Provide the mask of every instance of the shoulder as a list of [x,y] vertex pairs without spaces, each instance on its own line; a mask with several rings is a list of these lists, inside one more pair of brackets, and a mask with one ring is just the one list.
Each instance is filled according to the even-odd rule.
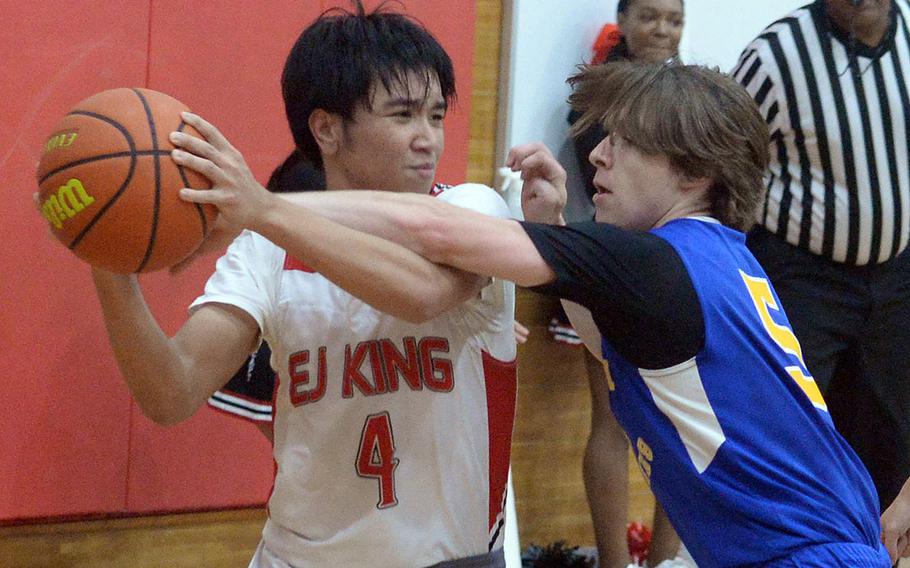
[[268,273],[285,262],[285,251],[264,237],[252,231],[244,230],[229,246],[225,253],[216,264],[216,272],[234,274],[238,274],[253,269],[257,272]]
[[511,218],[508,207],[501,195],[489,186],[477,183],[465,183],[453,186],[437,184],[431,193],[442,201],[489,215],[504,218]]
[[270,241],[261,235],[252,231],[245,229],[234,240],[227,250],[255,252],[263,253],[280,249]]
[[728,251],[732,248],[738,248],[745,247],[745,234],[727,226],[712,218],[704,217],[689,217],[675,220],[657,229],[653,229],[652,233],[667,241],[681,257],[714,258],[723,251]]
[[819,17],[820,2],[813,2],[791,12],[768,25],[746,48],[745,53],[752,52],[758,52],[762,57],[762,61],[766,63],[775,61],[773,45],[779,45],[781,41],[788,41],[797,27],[806,30],[808,26],[815,27],[815,19]]
[[607,223],[587,221],[560,226],[522,222],[523,227],[539,252],[556,271],[556,266],[577,265],[586,270],[596,267],[600,271],[626,271],[630,269],[649,271],[679,260],[673,246],[661,235],[651,232],[626,230]]
[[768,81],[777,85],[788,72],[794,58],[798,58],[801,51],[805,49],[808,42],[819,41],[811,38],[818,38],[818,27],[816,19],[820,17],[821,0],[795,10],[767,26],[743,51],[732,74],[735,80],[741,83],[754,98]]
[[893,0],[896,4],[898,16],[906,22],[910,16],[910,2],[907,0]]

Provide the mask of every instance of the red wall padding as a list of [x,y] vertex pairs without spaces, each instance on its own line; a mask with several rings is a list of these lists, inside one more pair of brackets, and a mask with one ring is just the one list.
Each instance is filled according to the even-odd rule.
[[[293,146],[282,108],[279,79],[285,56],[300,30],[324,9],[334,5],[349,6],[344,0],[254,2],[246,0],[207,3],[173,0],[126,0],[95,2],[53,0],[46,3],[5,5],[0,33],[0,61],[4,61],[4,81],[0,82],[0,177],[6,185],[0,204],[0,265],[3,271],[0,309],[0,397],[6,407],[0,419],[0,522],[55,517],[215,508],[263,503],[267,499],[273,470],[268,444],[252,425],[205,408],[179,426],[164,430],[143,417],[131,400],[113,361],[87,267],[52,239],[30,199],[36,188],[33,171],[42,147],[54,124],[76,102],[100,90],[124,86],[144,86],[171,94],[220,127],[244,155],[262,182]],[[402,0],[405,10],[430,27],[453,57],[461,98],[447,120],[446,151],[440,167],[439,181],[462,182],[466,171],[475,0]],[[158,273],[141,278],[150,305],[167,333],[176,331],[215,263],[207,257],[176,278]]]

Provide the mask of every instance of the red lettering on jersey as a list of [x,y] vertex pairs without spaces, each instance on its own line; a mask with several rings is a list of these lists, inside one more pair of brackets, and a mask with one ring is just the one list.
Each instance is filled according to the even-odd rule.
[[380,394],[388,392],[387,382],[383,367],[379,341],[373,339],[369,344],[370,365],[375,386],[375,394]]
[[297,259],[287,254],[285,256],[285,260],[283,265],[283,269],[291,271],[295,270],[302,271],[308,273],[316,273],[316,271],[312,269],[298,259]]
[[352,355],[350,344],[345,346],[345,357],[343,377],[342,394],[343,398],[353,398],[353,386],[357,385],[357,389],[364,395],[369,396],[376,394],[373,386],[360,371],[363,362],[372,342],[360,342],[355,348]]
[[422,380],[428,389],[438,392],[450,392],[454,386],[453,364],[450,359],[433,357],[433,352],[449,353],[449,339],[437,337],[422,338],[419,343],[418,350],[420,355]]
[[422,389],[416,337],[404,337],[403,344],[405,353],[403,354],[391,340],[387,339],[380,340],[380,348],[384,365],[383,374],[389,386],[389,391],[396,392],[399,386],[399,376],[403,377],[405,381],[412,390],[418,391]]
[[[420,391],[425,387],[434,392],[451,392],[454,387],[454,366],[451,360],[439,355],[450,351],[448,339],[439,337],[422,338],[419,342],[413,337],[402,338],[404,353],[389,339],[372,340],[360,342],[352,349],[351,345],[345,346],[345,357],[343,375],[342,398],[352,398],[356,390],[366,397],[399,391],[401,377],[412,391]],[[368,357],[370,374],[365,374],[363,367]]]
[[317,358],[317,376],[316,387],[309,389],[302,388],[309,384],[310,375],[306,367],[310,359],[310,350],[299,351],[289,356],[288,367],[290,382],[290,398],[293,406],[299,406],[320,400],[326,392],[326,347],[319,347]]

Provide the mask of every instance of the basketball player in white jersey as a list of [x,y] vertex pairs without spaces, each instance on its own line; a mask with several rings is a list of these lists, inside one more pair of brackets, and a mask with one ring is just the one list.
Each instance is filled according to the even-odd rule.
[[[278,220],[260,233],[244,232],[221,259],[184,325],[172,339],[163,334],[146,306],[135,277],[92,271],[115,355],[125,379],[142,410],[159,424],[172,424],[191,416],[236,370],[262,338],[268,341],[279,382],[275,404],[274,445],[277,473],[263,537],[251,567],[327,566],[503,566],[502,527],[515,396],[514,286],[434,264],[399,245],[352,230],[332,232],[313,247],[300,245],[291,224]],[[287,113],[298,150],[325,171],[327,189],[376,188],[436,195],[438,199],[504,218],[508,207],[492,189],[474,184],[447,188],[432,185],[437,161],[443,147],[442,121],[454,92],[452,64],[443,49],[427,31],[402,15],[387,12],[365,14],[359,5],[356,14],[333,10],[304,30],[288,57],[282,81]]]

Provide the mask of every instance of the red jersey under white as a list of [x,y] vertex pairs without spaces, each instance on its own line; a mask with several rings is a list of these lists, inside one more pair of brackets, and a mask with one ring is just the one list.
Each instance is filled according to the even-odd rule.
[[[271,366],[278,372],[274,429],[275,483],[263,536],[264,546],[293,566],[422,566],[484,553],[502,547],[503,514],[515,402],[514,284],[495,279],[475,298],[424,324],[412,324],[381,312],[355,298],[260,235],[247,231],[235,240],[193,306],[217,302],[239,307],[254,317],[272,350]],[[507,219],[510,213],[499,195],[485,185],[467,184],[441,190],[438,199]]]

